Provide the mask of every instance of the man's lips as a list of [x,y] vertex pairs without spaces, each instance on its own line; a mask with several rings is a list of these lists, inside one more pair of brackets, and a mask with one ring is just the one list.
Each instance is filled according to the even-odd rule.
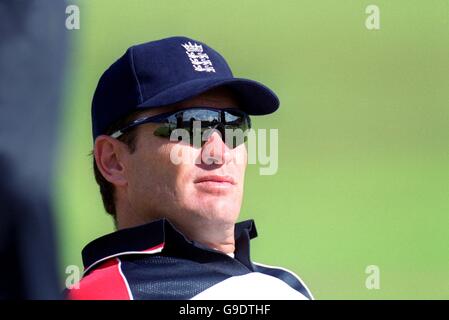
[[234,179],[230,176],[214,175],[206,175],[208,176],[203,176],[198,178],[193,182],[196,183],[211,183],[230,184],[235,185],[236,183]]

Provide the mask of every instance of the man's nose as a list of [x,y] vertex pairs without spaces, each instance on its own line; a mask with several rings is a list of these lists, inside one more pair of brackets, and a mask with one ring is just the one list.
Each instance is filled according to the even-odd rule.
[[224,142],[225,137],[220,135],[220,131],[214,130],[205,143],[202,148],[201,155],[203,163],[208,164],[224,164],[230,161],[232,156],[229,148]]

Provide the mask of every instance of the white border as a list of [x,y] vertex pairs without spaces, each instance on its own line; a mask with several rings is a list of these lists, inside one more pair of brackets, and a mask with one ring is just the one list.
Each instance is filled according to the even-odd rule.
[[303,285],[303,286],[307,291],[311,298],[311,300],[315,300],[315,299],[310,290],[305,283],[297,274],[290,270],[282,267],[267,265],[261,263],[253,262],[256,266],[257,265],[264,267],[275,269],[279,269],[289,273],[299,280],[298,281]]
[[121,268],[121,261],[117,256],[118,266],[119,272],[126,286],[128,292],[129,298],[130,300],[134,300],[134,298],[130,289],[129,284]]
[[130,251],[122,252],[112,255],[108,256],[96,261],[83,271],[83,276],[91,269],[99,263],[112,258],[117,257],[124,255],[133,254],[151,254],[158,253],[162,251],[164,247],[164,244],[161,244],[161,247],[153,250],[145,251]]

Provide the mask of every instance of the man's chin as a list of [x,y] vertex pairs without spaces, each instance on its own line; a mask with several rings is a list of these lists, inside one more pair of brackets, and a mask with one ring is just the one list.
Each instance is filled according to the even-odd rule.
[[228,207],[224,205],[220,205],[219,203],[215,203],[211,205],[203,206],[191,210],[190,218],[197,220],[197,222],[205,225],[220,225],[235,224],[238,218],[238,210],[232,206]]

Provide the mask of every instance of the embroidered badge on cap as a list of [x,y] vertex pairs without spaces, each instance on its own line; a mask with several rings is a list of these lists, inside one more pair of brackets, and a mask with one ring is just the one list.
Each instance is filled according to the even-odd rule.
[[203,52],[203,46],[195,43],[188,42],[181,45],[186,49],[186,53],[190,60],[195,71],[202,72],[216,72],[207,54]]

